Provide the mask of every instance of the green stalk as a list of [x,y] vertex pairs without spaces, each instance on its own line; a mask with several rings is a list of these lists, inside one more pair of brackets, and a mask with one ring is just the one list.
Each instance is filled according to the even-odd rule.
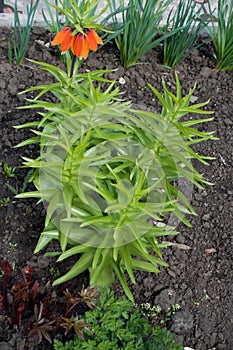
[[70,74],[70,78],[73,76],[74,68],[76,60],[76,56],[74,54],[72,57],[71,67]]

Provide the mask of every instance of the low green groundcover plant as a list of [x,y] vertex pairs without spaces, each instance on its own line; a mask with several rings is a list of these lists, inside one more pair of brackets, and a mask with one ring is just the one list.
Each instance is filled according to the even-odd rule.
[[182,350],[183,346],[180,344],[174,344],[172,333],[165,328],[158,327],[154,328],[142,316],[139,309],[135,309],[133,303],[123,297],[117,298],[114,295],[109,289],[102,290],[96,308],[85,313],[85,320],[89,325],[89,331],[84,331],[85,339],[76,336],[74,340],[71,340],[64,343],[55,339],[54,342],[54,350],[94,350],[167,350]]

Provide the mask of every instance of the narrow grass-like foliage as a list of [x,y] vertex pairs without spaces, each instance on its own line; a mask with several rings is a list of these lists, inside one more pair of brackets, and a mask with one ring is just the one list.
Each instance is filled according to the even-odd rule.
[[[48,0],[44,0],[45,8],[46,8],[46,12],[42,9],[42,14],[45,22],[48,28],[52,33],[56,33],[59,32],[66,23],[66,22],[65,18],[62,22],[62,18],[59,15],[59,10],[56,8],[55,7],[53,12],[52,7],[52,6]],[[69,1],[67,0],[65,0],[63,1],[64,7],[68,7],[69,5]],[[55,4],[58,8],[58,0],[55,0]]]
[[[229,0],[229,2],[225,0],[218,0],[218,14],[217,19],[218,17],[217,27],[213,17],[211,15],[211,25],[208,31],[212,40],[214,46],[216,58],[216,68],[222,71],[228,71],[233,69],[233,0]],[[210,2],[208,0],[209,11],[211,11]]]
[[[146,1],[138,0],[129,0],[128,6],[125,11],[122,12],[122,19],[115,18],[115,22],[120,21],[124,22],[124,27],[123,34],[119,36],[115,39],[118,48],[120,52],[120,56],[121,62],[125,69],[135,65],[140,57],[148,52],[153,48],[159,45],[165,39],[173,33],[167,30],[169,23],[163,26],[160,22],[165,11],[172,0],[164,0],[160,1],[156,0],[150,0]],[[111,7],[113,11],[117,8],[116,0],[112,0]],[[120,0],[120,4],[124,6],[124,1]],[[163,30],[166,30],[166,34],[162,36]]]
[[31,5],[26,7],[27,17],[27,21],[25,27],[22,27],[19,16],[18,11],[17,1],[15,2],[14,11],[14,18],[13,41],[13,46],[11,39],[9,39],[8,44],[8,58],[11,64],[13,60],[13,51],[16,62],[17,66],[18,65],[22,64],[26,54],[28,46],[31,30],[33,25],[34,17],[40,0],[36,0],[34,4],[32,0],[31,0],[30,4]]
[[169,14],[168,21],[170,24],[169,30],[180,29],[171,36],[164,41],[164,65],[172,68],[180,61],[186,57],[194,50],[200,46],[200,45],[195,44],[201,29],[205,26],[205,23],[199,20],[199,16],[201,12],[201,6],[197,11],[195,1],[191,0],[180,0],[176,10],[172,9]]

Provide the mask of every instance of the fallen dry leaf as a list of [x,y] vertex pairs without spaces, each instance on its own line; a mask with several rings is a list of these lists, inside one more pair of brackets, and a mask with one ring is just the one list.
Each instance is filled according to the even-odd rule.
[[191,250],[192,248],[190,246],[183,244],[172,242],[171,241],[169,245],[174,246],[175,246],[180,249],[185,250]]

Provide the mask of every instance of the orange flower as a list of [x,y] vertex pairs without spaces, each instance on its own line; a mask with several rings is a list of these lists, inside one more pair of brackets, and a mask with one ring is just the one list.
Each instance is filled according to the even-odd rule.
[[85,34],[79,33],[72,35],[74,28],[70,27],[71,26],[66,26],[58,33],[57,33],[52,42],[51,45],[61,45],[61,51],[64,52],[71,48],[73,54],[79,57],[86,59],[88,55],[90,50],[96,51],[98,46],[98,44],[103,44],[102,40],[97,34],[93,28],[89,28],[84,30]]
[[97,49],[97,45],[99,44],[103,44],[103,42],[102,40],[97,34],[93,28],[88,28],[90,29],[86,29],[85,34],[86,32],[89,48],[90,49],[94,51],[98,50]]
[[72,42],[74,38],[71,34],[72,34],[73,30],[73,28],[69,26],[65,26],[60,32],[58,32],[51,43],[52,46],[61,44],[61,51],[64,52],[68,50],[71,46]]
[[82,57],[85,59],[87,58],[89,51],[89,47],[88,43],[87,36],[80,33],[78,33],[78,34],[74,36],[74,39],[71,46],[71,49],[74,55],[75,55],[78,57]]

